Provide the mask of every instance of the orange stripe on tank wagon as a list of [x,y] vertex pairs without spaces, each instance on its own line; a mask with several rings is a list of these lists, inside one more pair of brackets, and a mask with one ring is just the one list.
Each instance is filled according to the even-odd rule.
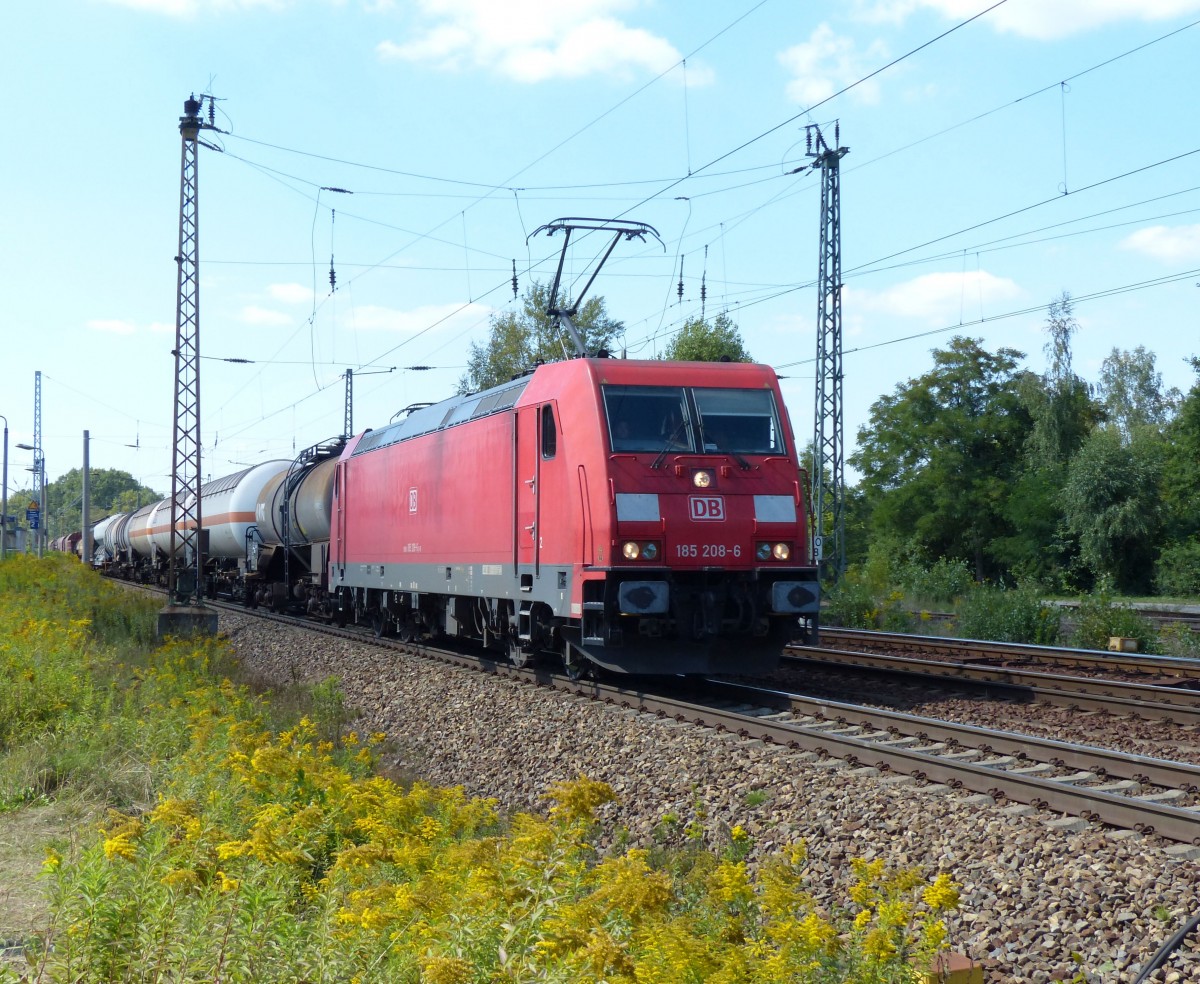
[[[202,527],[206,528],[233,523],[251,523],[255,521],[255,512],[241,512],[220,514],[215,516],[202,516]],[[164,533],[169,533],[171,528],[169,523],[146,529],[141,529],[130,535],[131,540],[138,540]],[[191,529],[195,525],[191,523],[181,523],[176,526],[177,530]]]

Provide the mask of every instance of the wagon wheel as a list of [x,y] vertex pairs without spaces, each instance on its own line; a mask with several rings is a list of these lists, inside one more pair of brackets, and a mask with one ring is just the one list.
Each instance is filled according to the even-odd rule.
[[384,611],[377,609],[371,613],[371,625],[376,638],[382,638],[392,635],[392,627],[391,620]]

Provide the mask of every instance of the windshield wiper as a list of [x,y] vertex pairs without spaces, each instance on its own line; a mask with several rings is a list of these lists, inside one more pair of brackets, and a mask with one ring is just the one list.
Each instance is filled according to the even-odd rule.
[[733,457],[742,470],[750,470],[752,466],[749,461],[737,452],[720,446],[718,442],[714,440],[711,443],[713,450],[718,453],[727,454]]
[[657,469],[661,468],[667,455],[673,450],[672,446],[681,433],[687,427],[688,421],[685,419],[679,422],[671,433],[667,437],[665,445],[652,464],[652,469]]
[[718,451],[722,451],[732,456],[742,470],[751,470],[751,465],[747,459],[735,451],[730,450],[726,451],[723,449],[718,448]]

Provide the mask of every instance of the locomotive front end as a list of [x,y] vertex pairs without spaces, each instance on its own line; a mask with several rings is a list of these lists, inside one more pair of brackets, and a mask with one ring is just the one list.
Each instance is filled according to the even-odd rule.
[[584,580],[579,644],[593,662],[616,669],[637,667],[639,672],[674,673],[764,672],[774,667],[787,643],[816,641],[819,605],[817,570],[810,560],[805,496],[793,440],[773,372],[768,367],[736,364],[674,364],[627,379],[619,364],[598,387],[607,438],[611,517],[610,554]]

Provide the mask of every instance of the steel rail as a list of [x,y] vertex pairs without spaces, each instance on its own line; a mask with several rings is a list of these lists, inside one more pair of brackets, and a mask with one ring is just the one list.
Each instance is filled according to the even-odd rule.
[[704,680],[706,687],[729,697],[808,716],[828,718],[837,723],[874,728],[880,731],[946,743],[955,748],[972,748],[984,753],[1023,759],[1033,756],[1038,760],[1060,767],[1096,773],[1100,777],[1132,780],[1142,784],[1174,788],[1191,793],[1200,792],[1200,766],[1087,745],[1077,745],[1057,740],[930,718],[877,708],[850,704],[723,680]]
[[1041,645],[1010,643],[936,636],[927,636],[822,626],[821,639],[841,645],[857,644],[866,646],[922,652],[943,652],[995,659],[1024,659],[1053,664],[1084,666],[1146,675],[1154,673],[1192,679],[1200,677],[1200,661],[1183,657],[1141,655],[1093,650],[1067,649]]
[[1036,700],[1070,708],[1081,708],[1133,714],[1149,719],[1189,725],[1200,725],[1200,694],[1175,688],[979,665],[819,648],[786,653],[787,662],[823,666],[849,666],[880,672],[983,688],[1015,699]]

